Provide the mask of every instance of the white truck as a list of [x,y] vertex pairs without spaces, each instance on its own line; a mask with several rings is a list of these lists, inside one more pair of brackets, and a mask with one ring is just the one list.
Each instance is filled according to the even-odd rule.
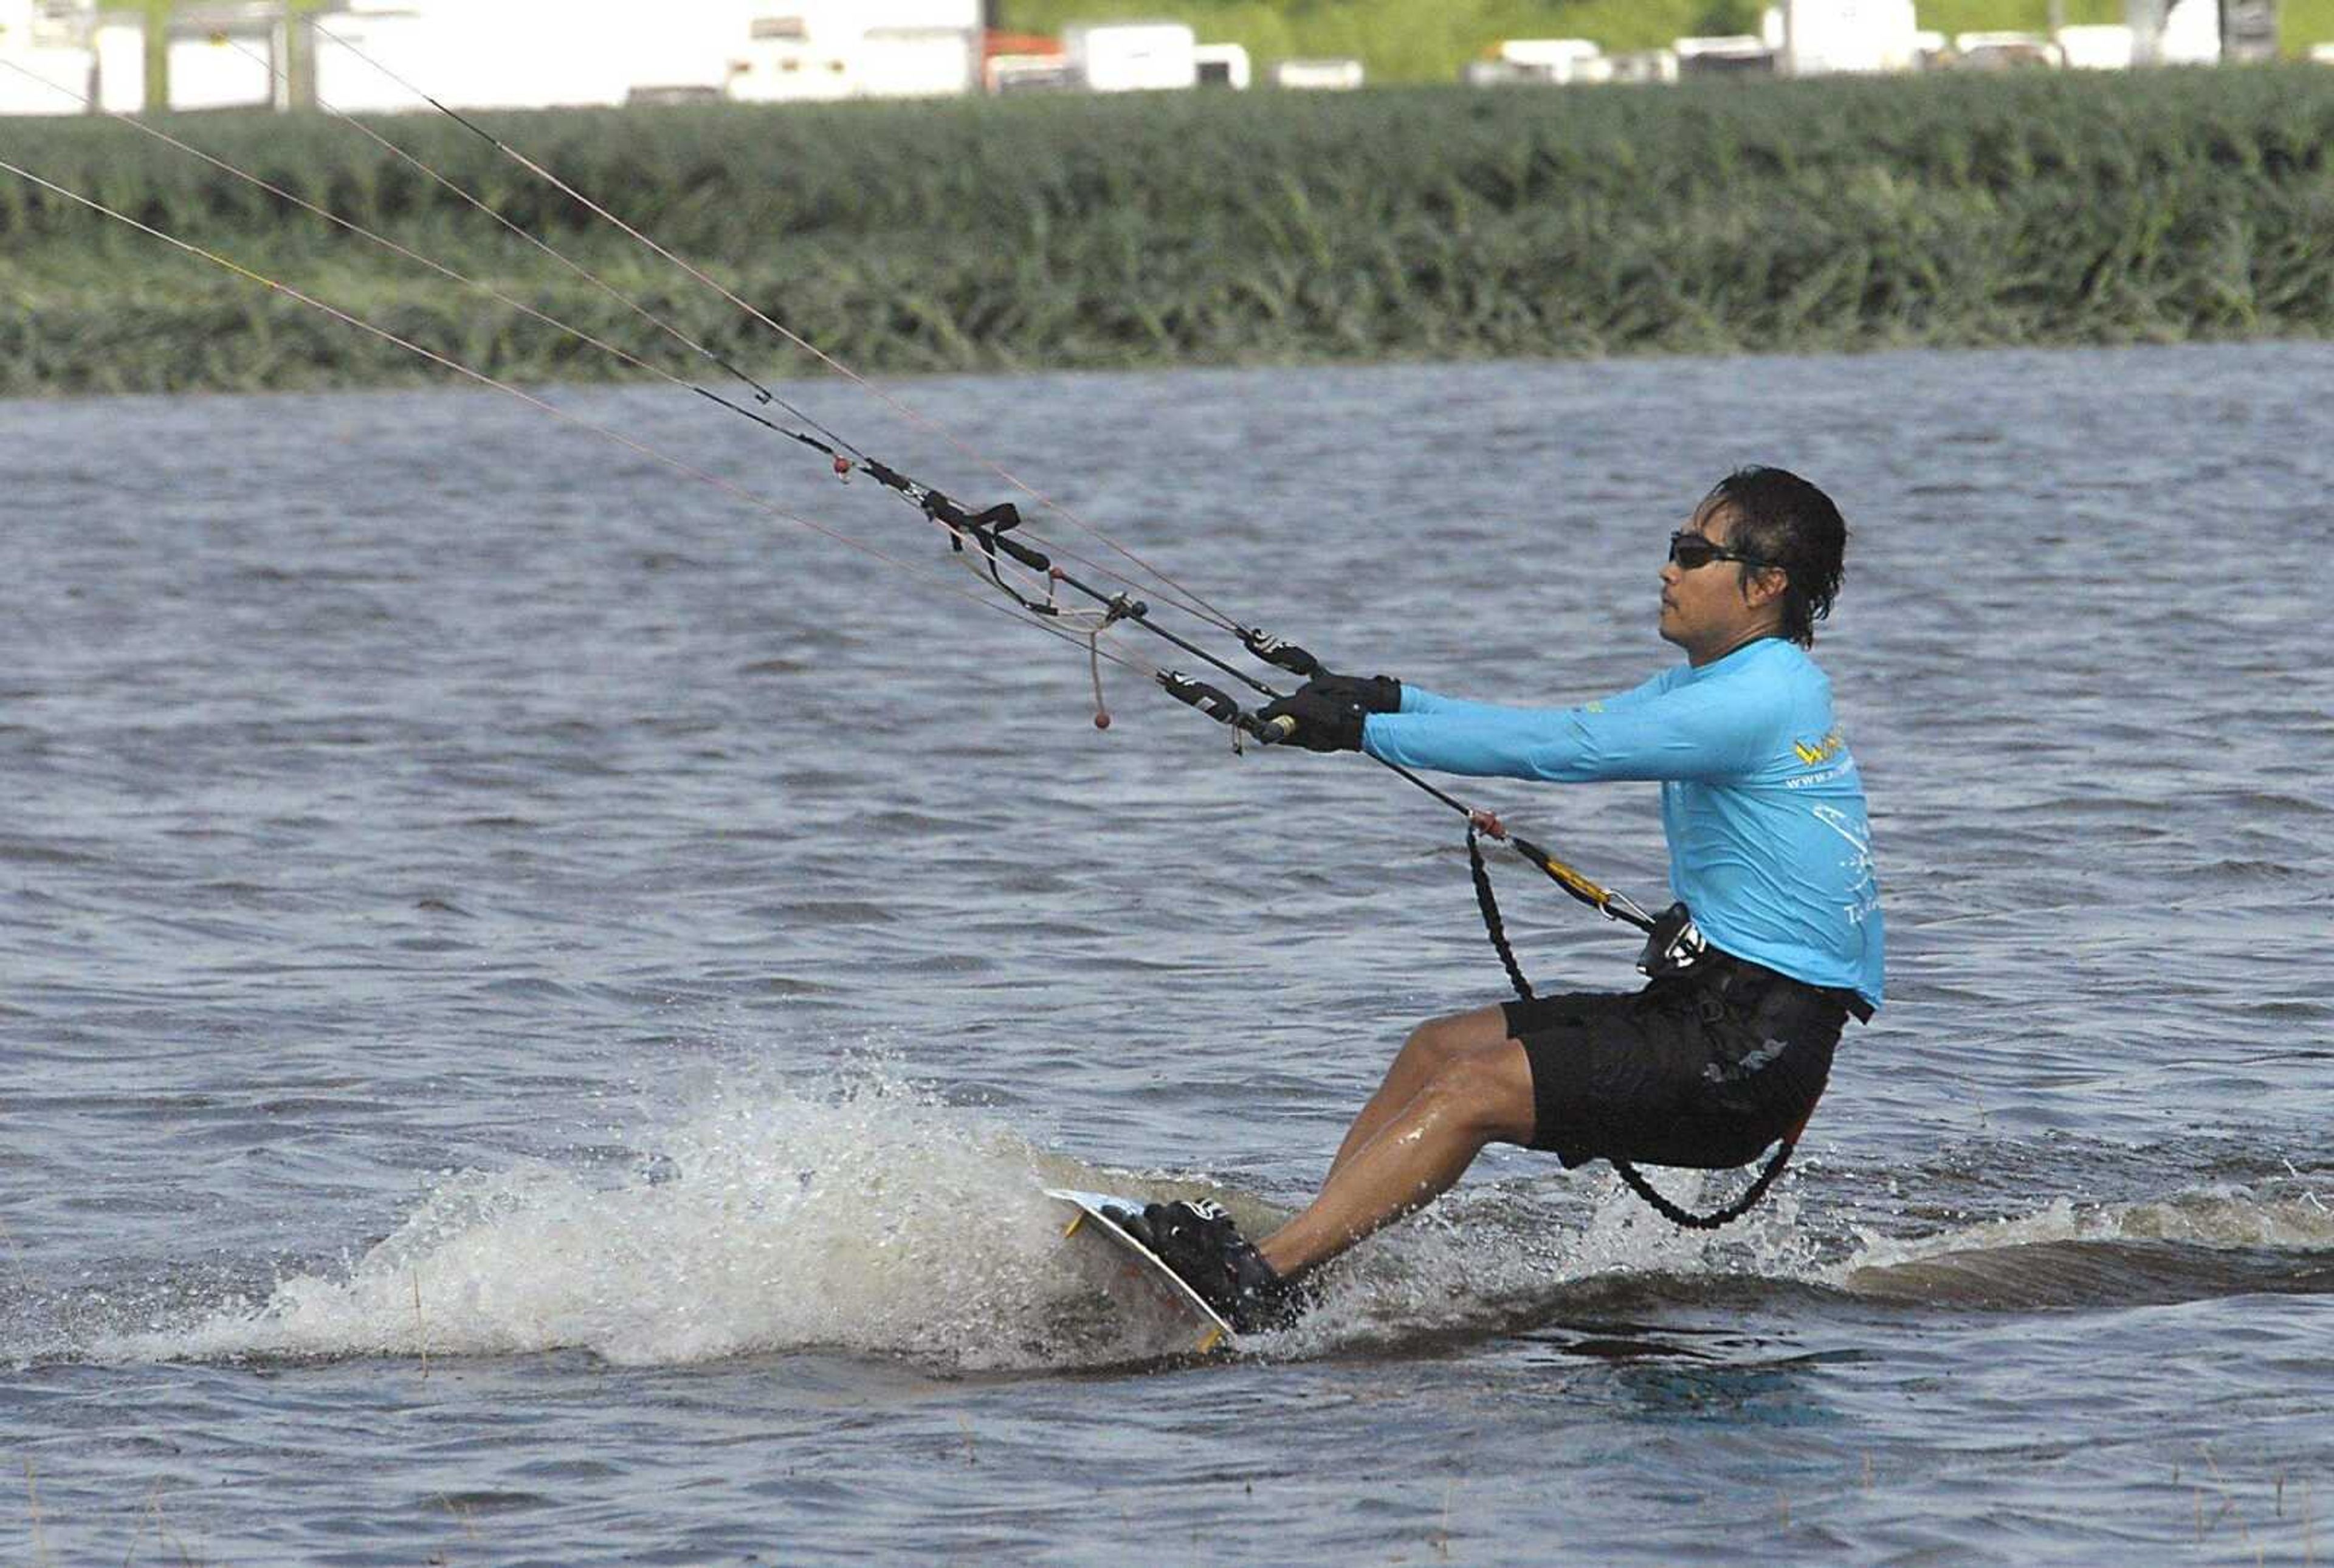
[[1072,24],[1064,30],[1063,42],[1072,78],[1094,92],[1191,90],[1199,84],[1199,64],[1196,35],[1190,25],[1170,21]]

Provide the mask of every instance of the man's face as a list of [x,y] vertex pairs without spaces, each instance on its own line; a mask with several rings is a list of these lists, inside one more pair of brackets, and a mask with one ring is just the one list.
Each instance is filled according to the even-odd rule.
[[[1773,615],[1771,600],[1744,592],[1744,574],[1756,570],[1732,561],[1712,561],[1690,571],[1674,560],[1665,562],[1658,573],[1662,588],[1658,628],[1661,638],[1685,650],[1691,661],[1698,665],[1716,658],[1770,629]],[[1727,545],[1734,520],[1725,507],[1704,505],[1682,531],[1706,538],[1720,547]]]

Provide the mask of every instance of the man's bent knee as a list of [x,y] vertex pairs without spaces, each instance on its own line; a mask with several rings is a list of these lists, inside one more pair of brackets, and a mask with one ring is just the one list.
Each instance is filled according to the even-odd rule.
[[1419,1064],[1433,1071],[1463,1055],[1506,1042],[1508,1035],[1503,1008],[1493,1006],[1432,1019],[1415,1027],[1406,1040],[1403,1051]]
[[1427,1084],[1425,1092],[1445,1101],[1489,1140],[1529,1143],[1535,1130],[1536,1113],[1531,1072],[1528,1057],[1519,1044],[1505,1038],[1497,1044],[1458,1052],[1442,1063]]

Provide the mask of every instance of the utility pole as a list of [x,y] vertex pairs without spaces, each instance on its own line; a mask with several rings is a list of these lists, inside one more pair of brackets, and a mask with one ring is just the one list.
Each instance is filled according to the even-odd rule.
[[143,85],[144,111],[149,114],[167,113],[170,105],[169,81],[169,26],[174,0],[141,0],[144,21],[144,55]]
[[294,111],[316,108],[316,35],[314,23],[316,14],[323,8],[323,0],[285,0],[284,14],[285,107]]

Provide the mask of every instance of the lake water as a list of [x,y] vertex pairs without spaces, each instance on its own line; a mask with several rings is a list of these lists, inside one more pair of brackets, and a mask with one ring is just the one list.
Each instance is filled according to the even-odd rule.
[[[1663,537],[1722,471],[1770,460],[1825,484],[1857,527],[1847,590],[1818,647],[1867,780],[1891,938],[1890,1005],[1848,1040],[1798,1162],[1768,1205],[1714,1238],[1673,1233],[1596,1167],[1494,1150],[1445,1203],[1352,1255],[1314,1318],[1227,1362],[1164,1363],[1148,1330],[1104,1312],[1039,1184],[1220,1193],[1254,1225],[1302,1201],[1409,1024],[1505,994],[1476,917],[1456,818],[1360,758],[1231,752],[1226,732],[1109,666],[1099,731],[1085,655],[971,602],[934,531],[891,495],[670,388],[549,393],[556,403],[913,566],[864,556],[615,443],[483,390],[0,406],[0,1557],[11,1563],[728,1564],[853,1561],[2098,1564],[2334,1560],[2334,1020],[2324,968],[2334,922],[2334,681],[2316,644],[2334,534],[2334,347],[2261,347],[981,378],[911,383],[905,397],[1214,603],[1306,642],[1334,664],[1486,698],[1563,704],[1633,684],[1673,656],[1653,634]],[[1666,899],[1653,789],[1463,784],[1461,792],[1645,903]],[[1540,984],[1626,986],[1635,944],[1503,860],[1510,931]],[[1011,493],[961,453],[836,381],[787,390],[872,452],[979,503]],[[1104,547],[1050,518],[1031,526],[1098,563]]]

